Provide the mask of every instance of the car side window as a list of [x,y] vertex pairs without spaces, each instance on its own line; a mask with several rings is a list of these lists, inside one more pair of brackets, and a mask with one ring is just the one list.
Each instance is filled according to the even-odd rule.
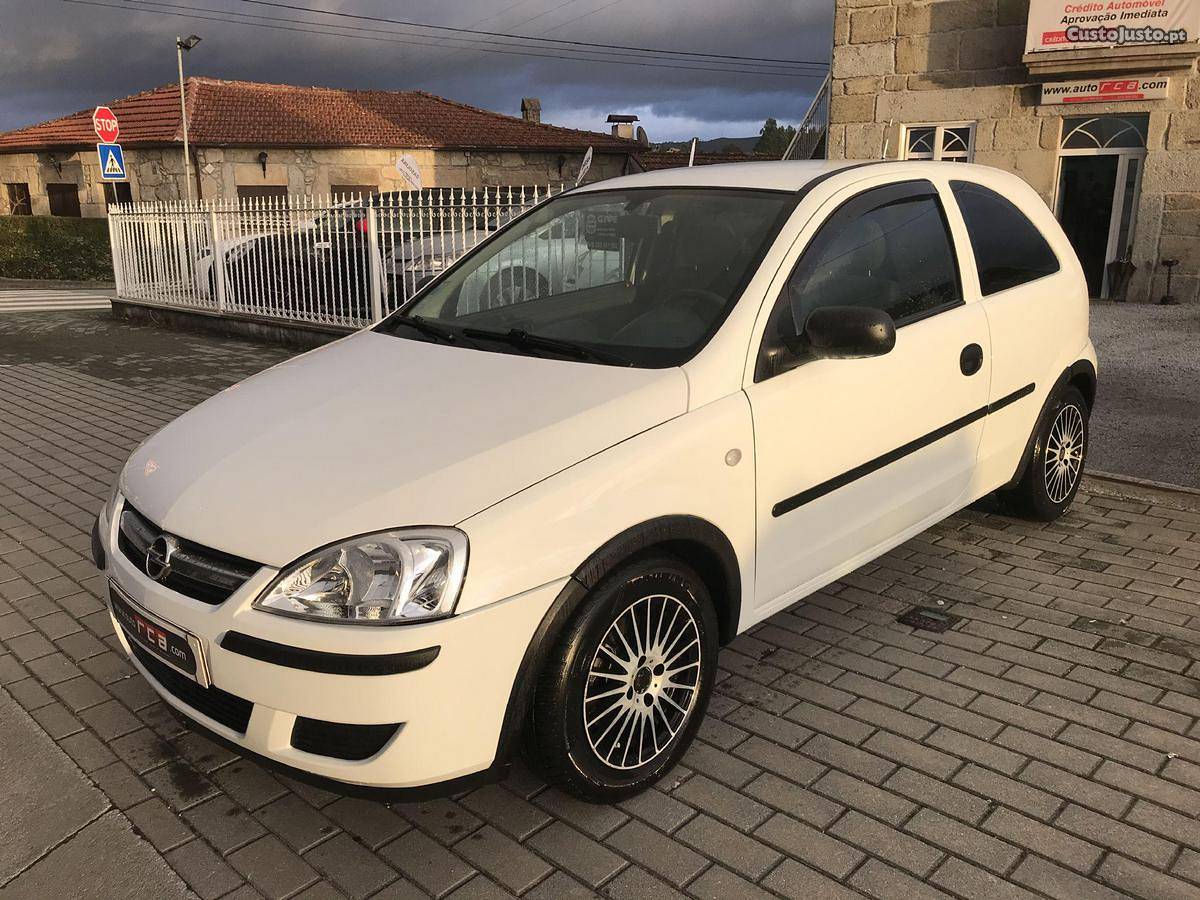
[[780,356],[791,355],[793,363],[804,358],[803,342],[798,340],[813,309],[825,306],[867,306],[887,311],[899,327],[962,303],[961,283],[945,213],[934,185],[926,181],[909,181],[872,189],[856,196],[836,209],[819,229],[796,264],[768,322],[756,381],[780,371]]
[[1059,261],[1038,228],[1008,199],[982,185],[960,181],[951,181],[951,189],[965,221],[978,271],[981,294],[985,296],[1041,278],[1059,271]]

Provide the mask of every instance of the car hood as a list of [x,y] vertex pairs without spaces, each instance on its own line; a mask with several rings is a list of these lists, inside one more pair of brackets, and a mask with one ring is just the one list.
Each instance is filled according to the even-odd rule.
[[134,451],[121,476],[122,491],[131,504],[163,530],[210,547],[278,567],[321,546],[354,535],[407,525],[451,525],[611,445],[686,412],[687,379],[680,369],[643,370],[479,351],[363,332],[275,367],[223,391],[175,420]]

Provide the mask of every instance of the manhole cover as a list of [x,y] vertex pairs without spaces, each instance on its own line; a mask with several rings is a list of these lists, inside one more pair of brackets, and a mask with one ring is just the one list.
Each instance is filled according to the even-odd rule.
[[897,617],[897,622],[913,628],[941,633],[947,631],[962,619],[941,609],[925,607],[914,607]]

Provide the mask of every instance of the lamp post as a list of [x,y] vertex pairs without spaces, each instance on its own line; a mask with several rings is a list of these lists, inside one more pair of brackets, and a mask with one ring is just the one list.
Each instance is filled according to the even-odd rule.
[[188,131],[188,123],[185,94],[185,86],[183,70],[183,51],[189,51],[197,45],[202,39],[197,35],[193,34],[184,39],[177,36],[176,40],[182,127],[183,133],[183,146],[185,185],[187,199],[190,205],[192,199],[191,176],[191,170]]

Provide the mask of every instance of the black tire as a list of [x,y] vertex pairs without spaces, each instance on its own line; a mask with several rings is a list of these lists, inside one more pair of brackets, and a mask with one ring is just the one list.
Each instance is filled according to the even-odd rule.
[[[536,687],[526,746],[534,766],[550,782],[583,799],[599,803],[613,803],[648,788],[672,768],[690,745],[705,713],[716,672],[718,626],[710,595],[702,579],[684,562],[668,555],[650,555],[632,560],[606,577],[584,600],[580,610],[552,652]],[[623,670],[616,657],[625,656],[632,671]],[[635,643],[639,633],[647,635],[644,645]],[[630,642],[628,654],[617,638]],[[670,671],[682,686],[674,685]]]
[[[1072,386],[1065,389],[1039,427],[1029,462],[1020,482],[1012,489],[1000,494],[1005,505],[1014,515],[1040,521],[1052,521],[1063,515],[1071,505],[1082,480],[1089,439],[1088,422],[1089,410],[1082,393]],[[1065,433],[1067,440],[1061,441]]]

